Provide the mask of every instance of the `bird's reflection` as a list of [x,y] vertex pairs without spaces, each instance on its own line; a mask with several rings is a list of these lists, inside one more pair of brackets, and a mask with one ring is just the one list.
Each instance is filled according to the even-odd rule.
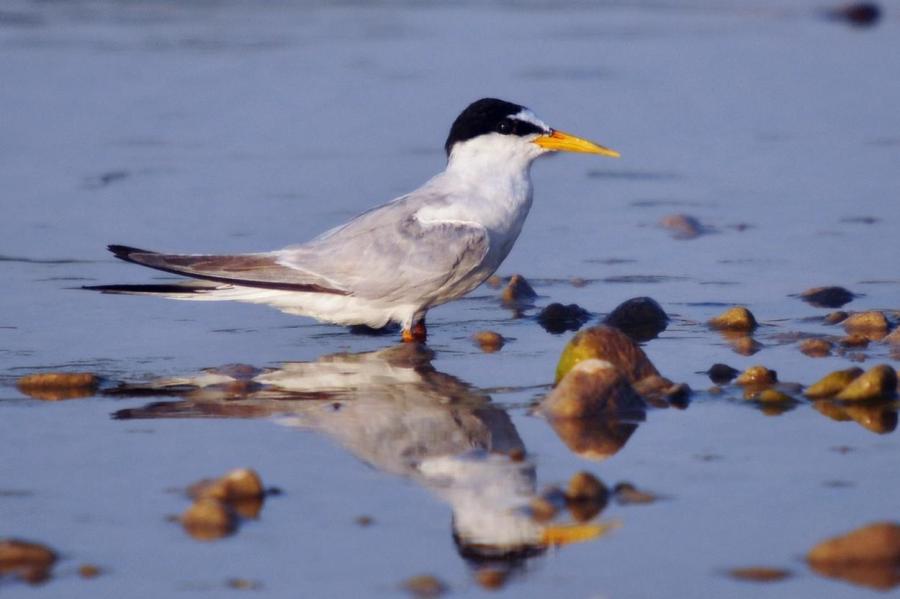
[[[542,553],[548,546],[583,540],[599,535],[605,528],[596,524],[538,522],[528,507],[536,495],[535,464],[529,460],[522,441],[507,412],[492,403],[490,397],[458,379],[432,368],[433,352],[412,343],[368,353],[326,355],[313,362],[288,363],[277,369],[259,369],[247,366],[231,366],[210,370],[193,377],[167,379],[147,385],[123,385],[110,392],[131,397],[142,393],[178,396],[178,401],[157,402],[141,408],[121,410],[113,416],[120,419],[191,417],[280,417],[280,422],[327,435],[360,459],[385,472],[410,478],[425,486],[452,507],[453,536],[461,555],[473,563],[520,565],[526,558]],[[630,436],[630,430],[599,449],[589,447],[586,451],[614,452]],[[567,442],[575,432],[558,433]],[[594,440],[599,431],[581,432]]]

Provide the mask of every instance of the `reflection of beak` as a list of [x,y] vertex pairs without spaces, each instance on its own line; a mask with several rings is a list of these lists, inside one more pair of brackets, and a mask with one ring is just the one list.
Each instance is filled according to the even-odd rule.
[[604,535],[611,530],[618,527],[618,522],[603,524],[582,524],[552,525],[543,528],[542,535],[542,544],[552,546],[558,546],[588,541]]
[[598,154],[610,157],[618,157],[621,155],[616,151],[564,132],[553,130],[550,134],[542,135],[532,142],[545,149],[553,151],[563,151],[587,153]]

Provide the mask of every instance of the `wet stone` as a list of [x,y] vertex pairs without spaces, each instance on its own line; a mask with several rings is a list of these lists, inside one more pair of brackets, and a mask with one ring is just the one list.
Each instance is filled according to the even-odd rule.
[[370,516],[366,515],[361,515],[354,519],[355,524],[361,527],[366,527],[370,526],[374,523],[374,519]]
[[226,585],[229,589],[240,590],[261,590],[263,587],[262,583],[258,581],[241,578],[231,578],[226,581]]
[[657,337],[668,326],[669,318],[658,303],[650,297],[638,297],[627,300],[615,308],[604,320],[604,324],[617,328],[637,341],[648,341]]
[[857,367],[832,372],[827,375],[806,389],[803,393],[808,397],[814,399],[832,397],[841,391],[855,379],[863,373],[863,370]]
[[900,566],[900,524],[893,522],[878,522],[860,528],[843,535],[828,539],[818,544],[810,550],[807,556],[807,560],[812,563],[882,563],[887,565]]
[[648,376],[659,374],[642,349],[629,337],[617,329],[603,325],[599,325],[584,330],[575,335],[564,348],[557,366],[556,375],[557,383],[577,364],[586,359],[599,359],[610,363],[625,376],[628,381],[633,383]]
[[839,342],[842,347],[851,348],[864,348],[868,347],[870,340],[865,336],[854,333],[855,334],[848,335],[840,339]]
[[752,582],[760,582],[764,583],[781,581],[791,576],[791,571],[780,568],[755,566],[751,567],[735,568],[728,571],[728,575],[734,579]]
[[732,380],[741,372],[723,363],[717,363],[712,365],[706,373],[712,382],[718,385],[729,383]]
[[812,357],[826,357],[830,355],[834,344],[827,340],[819,338],[804,339],[800,344],[800,351],[806,355]]
[[884,314],[878,311],[868,311],[851,314],[847,319],[843,321],[843,325],[846,331],[850,333],[859,332],[885,332],[889,329],[889,324]]
[[660,222],[661,227],[670,231],[675,239],[686,240],[693,239],[703,234],[706,230],[697,218],[686,214],[678,214],[668,215],[662,218]]
[[586,310],[576,304],[571,304],[565,305],[558,303],[552,303],[541,310],[537,317],[538,323],[548,332],[552,334],[560,334],[569,331],[576,331],[582,327],[590,318],[590,313]]
[[831,19],[844,22],[855,27],[870,27],[876,24],[880,20],[882,13],[880,6],[873,2],[852,2],[829,10],[826,14]]
[[540,410],[551,419],[583,418],[607,415],[613,416],[644,410],[644,402],[631,386],[626,377],[609,362],[596,359],[588,359],[580,362],[566,374],[556,387],[541,401]]
[[800,296],[802,300],[816,307],[827,308],[839,308],[852,301],[855,297],[853,293],[842,287],[832,286],[826,287],[818,287],[809,289],[803,292]]
[[78,573],[81,578],[88,579],[92,579],[97,577],[101,575],[102,571],[98,566],[91,564],[84,564],[78,567]]
[[30,584],[37,584],[45,581],[50,577],[52,568],[57,559],[56,553],[46,545],[15,539],[0,539],[0,576],[13,575]]
[[509,307],[523,307],[533,305],[534,301],[537,297],[537,294],[525,278],[518,274],[514,274],[510,279],[507,285],[503,290],[501,294],[501,300],[503,304]]
[[837,311],[829,313],[822,321],[826,324],[832,325],[841,323],[848,318],[849,314],[843,311]]
[[633,484],[626,482],[621,482],[616,484],[613,490],[613,494],[617,502],[622,505],[629,505],[648,504],[656,501],[660,498],[656,494],[636,488]]
[[185,530],[196,540],[208,541],[220,539],[233,533],[236,529],[237,521],[233,511],[225,504],[215,499],[209,498],[200,498],[181,515],[181,522]]
[[897,373],[890,365],[882,364],[872,368],[856,378],[836,395],[836,399],[843,401],[860,401],[884,399],[894,399],[897,389]]
[[475,574],[475,581],[483,588],[489,590],[496,590],[502,588],[505,584],[508,577],[507,571],[497,568],[489,567],[485,567],[478,570]]
[[51,401],[89,397],[94,395],[100,384],[100,377],[92,373],[82,372],[78,373],[58,372],[34,373],[33,374],[20,377],[17,382],[18,389],[24,394],[36,399]]
[[758,402],[769,404],[774,403],[791,403],[795,402],[794,398],[780,390],[771,388],[766,388],[759,392],[754,398]]
[[750,332],[756,329],[758,325],[754,316],[746,307],[738,306],[727,310],[726,311],[711,319],[708,323],[711,327],[718,330],[733,331]]
[[601,501],[605,502],[609,492],[603,482],[591,473],[584,471],[580,471],[571,478],[567,487],[565,495],[567,500],[572,501]]
[[771,385],[777,382],[777,372],[760,365],[748,367],[735,381],[738,385],[750,386],[766,386]]
[[493,353],[500,350],[505,343],[504,337],[499,333],[492,331],[480,331],[473,334],[473,339],[483,352],[488,353]]

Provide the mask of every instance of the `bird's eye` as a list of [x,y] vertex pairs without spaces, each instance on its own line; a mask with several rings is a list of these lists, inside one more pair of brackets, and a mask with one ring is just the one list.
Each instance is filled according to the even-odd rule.
[[500,121],[497,127],[497,131],[502,134],[508,134],[512,132],[513,128],[512,124],[509,120],[505,119]]

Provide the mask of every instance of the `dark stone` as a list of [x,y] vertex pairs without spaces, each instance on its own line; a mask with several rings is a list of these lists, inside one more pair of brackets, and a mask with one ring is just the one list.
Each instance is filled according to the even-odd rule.
[[739,373],[739,371],[725,364],[720,363],[716,363],[706,373],[714,384],[725,384],[733,380]]
[[843,287],[835,286],[829,286],[827,287],[819,287],[806,290],[799,296],[802,300],[816,307],[827,308],[839,308],[853,300],[856,296],[851,292]]
[[655,338],[666,329],[669,319],[667,315],[656,301],[649,297],[637,297],[627,300],[618,306],[604,319],[604,323],[619,329],[638,342],[648,341]]
[[588,311],[575,304],[564,305],[559,303],[552,303],[543,309],[537,316],[538,323],[548,332],[552,334],[560,334],[567,331],[577,331],[592,317]]

